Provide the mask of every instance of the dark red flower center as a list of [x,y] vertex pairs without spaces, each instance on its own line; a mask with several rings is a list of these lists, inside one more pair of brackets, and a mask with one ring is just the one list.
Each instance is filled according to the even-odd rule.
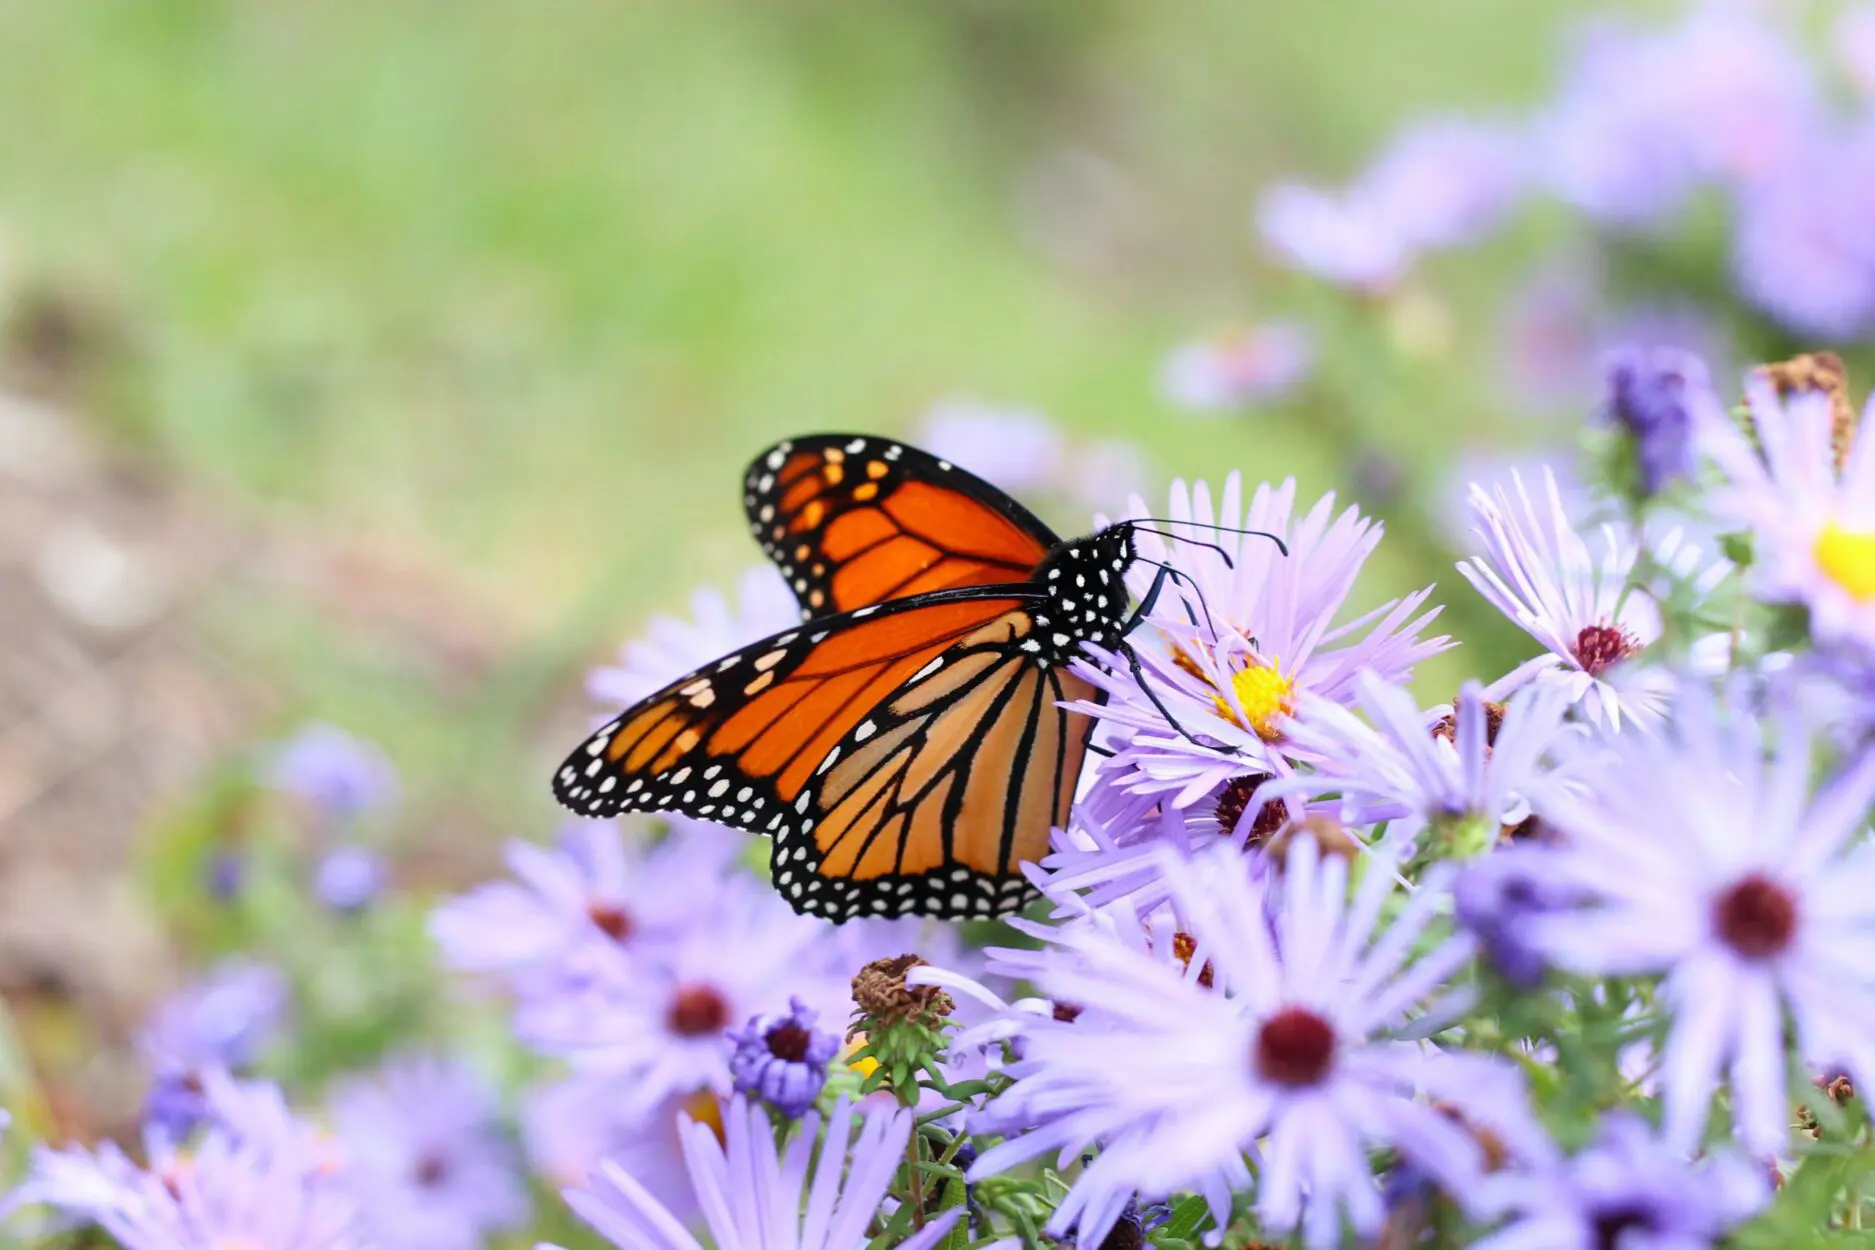
[[1293,1088],[1319,1084],[1332,1068],[1337,1038],[1332,1025],[1320,1015],[1306,1009],[1290,1007],[1268,1018],[1259,1029],[1254,1056],[1257,1073],[1264,1081]]
[[[1227,783],[1218,795],[1216,813],[1220,833],[1227,837],[1233,835],[1260,786],[1271,778],[1268,774],[1252,773],[1236,777]],[[1247,847],[1254,847],[1263,844],[1290,819],[1290,813],[1285,801],[1277,800],[1262,805],[1248,832]]]
[[1083,1008],[1076,1004],[1056,1000],[1052,1005],[1052,1017],[1056,1022],[1071,1023],[1081,1015]]
[[729,1019],[729,1007],[721,994],[713,987],[698,984],[682,987],[673,998],[668,1014],[668,1025],[673,1032],[681,1036],[696,1037],[720,1033],[727,1027]]
[[624,942],[632,935],[635,926],[630,915],[616,904],[595,900],[589,904],[588,913],[590,920],[598,929],[615,942]]
[[1714,904],[1714,924],[1721,938],[1738,952],[1750,958],[1766,958],[1780,953],[1787,948],[1795,934],[1797,922],[1797,904],[1788,890],[1761,874],[1753,873],[1732,886]]
[[1579,633],[1572,648],[1573,657],[1590,676],[1599,677],[1614,664],[1635,654],[1641,649],[1634,636],[1618,626],[1597,624],[1585,627]]
[[769,1030],[764,1037],[770,1053],[785,1062],[798,1063],[805,1059],[811,1036],[810,1031],[793,1022],[788,1022]]
[[420,1186],[430,1188],[440,1185],[447,1177],[449,1170],[448,1161],[441,1155],[432,1151],[421,1157],[416,1168],[415,1177]]

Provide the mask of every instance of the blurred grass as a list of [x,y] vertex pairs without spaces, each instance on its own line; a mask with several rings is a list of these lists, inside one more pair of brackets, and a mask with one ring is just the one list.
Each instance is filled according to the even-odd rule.
[[[436,786],[513,750],[513,720],[550,683],[701,578],[723,580],[755,556],[742,534],[735,482],[746,457],[769,439],[818,428],[905,431],[929,400],[959,391],[1036,406],[1080,434],[1137,440],[1160,473],[1299,475],[1306,491],[1347,485],[1360,443],[1396,456],[1423,488],[1461,440],[1497,430],[1489,291],[1529,245],[1518,238],[1433,266],[1428,281],[1455,313],[1456,339],[1435,354],[1399,353],[1360,311],[1255,265],[1247,209],[1271,176],[1344,176],[1407,115],[1425,108],[1510,108],[1541,93],[1569,5],[1559,0],[1347,0],[1335,6],[966,0],[914,5],[648,0],[627,4],[413,0],[316,4],[225,0],[29,0],[0,11],[0,238],[10,288],[70,287],[108,311],[128,347],[87,400],[91,413],[159,464],[209,488],[304,514],[323,528],[425,553],[456,569],[535,645],[486,688],[444,702],[307,623],[251,622],[232,604],[232,636],[316,713],[374,734]],[[1329,331],[1331,374],[1291,413],[1199,423],[1175,414],[1153,389],[1163,352],[1220,321],[1277,311],[1286,300]],[[1485,621],[1410,507],[1400,509],[1366,597],[1439,579],[1462,634]],[[1429,690],[1505,658],[1488,648],[1436,668]]]

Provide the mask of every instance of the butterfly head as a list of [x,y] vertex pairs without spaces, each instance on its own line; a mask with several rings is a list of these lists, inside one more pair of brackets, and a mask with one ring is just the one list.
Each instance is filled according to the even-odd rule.
[[1034,615],[1040,638],[1037,660],[1062,664],[1079,652],[1082,642],[1114,650],[1125,635],[1129,614],[1125,574],[1135,558],[1133,525],[1120,522],[1089,536],[1058,544],[1039,565],[1033,578],[1047,595],[1047,603]]

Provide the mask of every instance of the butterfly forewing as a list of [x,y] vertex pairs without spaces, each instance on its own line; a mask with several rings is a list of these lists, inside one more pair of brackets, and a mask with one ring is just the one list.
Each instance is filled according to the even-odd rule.
[[1020,597],[967,592],[888,604],[786,631],[684,676],[602,726],[567,758],[555,775],[554,791],[561,803],[582,815],[604,817],[627,811],[671,811],[773,834],[800,820],[810,803],[800,797],[814,770],[871,710],[954,644],[1023,605]]
[[823,435],[780,443],[756,458],[745,476],[744,505],[753,534],[790,583],[809,619],[927,592],[1024,582],[1057,539],[1049,528],[1004,493],[951,464],[904,445],[871,436]]

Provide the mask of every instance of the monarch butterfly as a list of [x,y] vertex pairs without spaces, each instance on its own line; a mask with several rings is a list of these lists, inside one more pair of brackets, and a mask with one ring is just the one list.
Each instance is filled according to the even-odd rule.
[[1171,572],[1165,565],[1138,608],[1129,610],[1125,576],[1135,559],[1133,520],[1066,542],[1005,493],[943,460],[900,443],[867,436],[821,435],[778,443],[755,459],[745,477],[744,505],[752,533],[789,581],[802,606],[803,623],[685,675],[607,722],[573,752],[554,775],[555,798],[581,816],[608,817],[624,811],[670,811],[772,835],[772,880],[795,909],[840,922],[855,916],[987,917],[1015,911],[1033,896],[1019,865],[1045,855],[1051,826],[1065,825],[1091,734],[1092,718],[1063,704],[1098,699],[1096,687],[1067,668],[1085,643],[1125,653],[1124,639]]

